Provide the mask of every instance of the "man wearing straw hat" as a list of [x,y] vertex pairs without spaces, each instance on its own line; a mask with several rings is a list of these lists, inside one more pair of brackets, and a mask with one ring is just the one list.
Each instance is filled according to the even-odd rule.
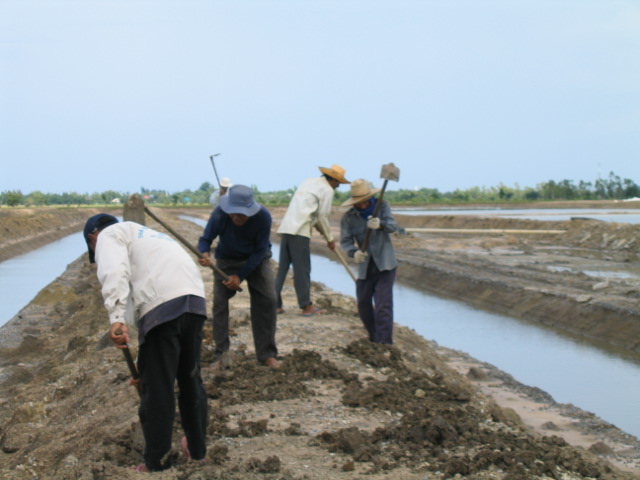
[[[372,188],[368,181],[357,179],[351,183],[351,198],[342,204],[351,207],[342,217],[340,227],[340,246],[359,265],[356,286],[357,307],[359,315],[368,333],[370,341],[382,344],[392,344],[393,326],[393,286],[396,276],[397,261],[390,234],[398,230],[398,226],[392,215],[388,202],[380,200],[374,196],[381,190]],[[371,232],[366,250],[362,252],[361,247],[369,228]],[[379,201],[382,201],[377,218],[372,216]]]
[[279,266],[275,282],[278,301],[278,313],[284,313],[281,295],[284,282],[290,266],[293,265],[294,285],[298,304],[303,316],[311,316],[325,311],[312,305],[310,291],[310,274],[311,270],[310,239],[313,228],[317,229],[324,237],[330,250],[335,250],[335,243],[329,224],[329,217],[335,190],[341,184],[351,183],[345,177],[345,169],[335,164],[329,168],[319,167],[322,176],[306,179],[296,190],[277,232],[281,237],[279,261]]

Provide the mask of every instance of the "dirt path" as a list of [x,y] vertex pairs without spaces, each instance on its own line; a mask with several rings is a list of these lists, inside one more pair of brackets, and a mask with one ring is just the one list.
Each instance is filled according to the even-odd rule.
[[[438,347],[405,328],[397,328],[395,347],[385,348],[365,342],[352,299],[314,283],[313,301],[329,309],[328,316],[306,318],[291,312],[279,317],[278,340],[285,367],[275,372],[257,366],[253,358],[246,292],[235,296],[232,323],[233,368],[225,378],[214,378],[210,372],[211,332],[207,329],[204,376],[210,399],[211,423],[208,460],[202,464],[186,464],[175,458],[175,467],[153,478],[194,480],[199,478],[252,479],[352,478],[364,474],[373,479],[471,478],[476,479],[598,478],[609,479],[640,478],[640,449],[637,440],[586,413],[554,402],[537,389],[524,386],[489,365],[481,364],[463,353]],[[139,461],[141,442],[136,413],[137,396],[126,384],[126,368],[116,348],[102,348],[107,322],[93,269],[82,256],[59,280],[45,288],[11,323],[0,330],[0,435],[0,477],[10,479],[57,478],[144,478],[127,468]],[[188,222],[173,220],[171,224],[195,242],[202,229]],[[293,289],[289,282],[284,290],[286,304],[293,304]],[[612,470],[606,460],[634,474]],[[211,292],[211,274],[203,272]]]

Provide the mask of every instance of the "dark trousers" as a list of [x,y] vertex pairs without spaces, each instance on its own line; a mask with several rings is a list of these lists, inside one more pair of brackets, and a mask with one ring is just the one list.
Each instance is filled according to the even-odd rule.
[[147,334],[139,350],[138,366],[140,375],[141,400],[139,414],[145,440],[144,462],[151,471],[162,470],[161,459],[170,449],[176,406],[174,386],[177,379],[179,390],[178,402],[182,426],[188,442],[190,454],[193,459],[201,459],[205,457],[208,413],[207,408],[207,396],[200,376],[200,358],[204,316],[186,313],[171,321],[163,323],[151,329]]
[[[278,353],[275,340],[276,330],[276,297],[272,270],[269,257],[264,259],[245,280],[248,285],[250,298],[250,313],[255,350],[258,362],[263,363],[269,358],[276,358]],[[229,300],[237,293],[223,285],[221,276],[215,271],[214,277],[213,332],[215,347],[214,358],[217,359],[230,348],[229,329]],[[236,274],[242,267],[246,261],[227,259],[218,259],[216,263],[219,268],[228,275]]]
[[311,271],[310,242],[310,238],[299,235],[282,234],[280,246],[279,263],[275,284],[277,297],[277,307],[282,308],[283,304],[282,302],[281,293],[290,265],[293,265],[294,287],[298,302],[298,306],[302,309],[312,304],[310,292],[311,286],[311,281],[310,277]]
[[372,261],[366,279],[357,279],[356,286],[357,306],[359,315],[369,335],[369,340],[376,343],[385,344],[393,344],[393,286],[396,275],[396,269],[379,272]]

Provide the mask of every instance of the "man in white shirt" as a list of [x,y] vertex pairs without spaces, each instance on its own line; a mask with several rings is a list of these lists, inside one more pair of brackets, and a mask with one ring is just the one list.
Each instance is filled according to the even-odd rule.
[[293,265],[294,284],[299,308],[304,316],[309,316],[325,312],[321,309],[317,308],[312,304],[310,293],[310,274],[311,270],[310,249],[310,238],[313,227],[322,234],[331,250],[335,249],[335,241],[332,235],[329,223],[329,217],[335,190],[341,184],[350,184],[345,178],[345,169],[335,164],[329,168],[319,167],[322,176],[308,179],[302,182],[295,192],[277,232],[281,236],[279,262],[279,266],[275,281],[278,300],[278,313],[284,313],[281,295],[282,288],[290,266]]
[[129,343],[129,324],[138,327],[138,363],[141,399],[139,415],[145,440],[144,463],[136,467],[137,471],[158,471],[169,467],[161,461],[170,450],[175,411],[174,383],[178,383],[180,416],[185,435],[181,442],[184,455],[197,460],[205,458],[208,414],[207,409],[207,396],[200,376],[200,359],[203,325],[206,318],[206,307],[203,281],[197,264],[178,243],[167,235],[133,222],[119,222],[115,217],[102,213],[89,218],[84,227],[84,237],[88,247],[89,261],[97,264],[97,276],[102,286],[102,294],[111,325],[110,338],[117,346],[122,347]]
[[224,177],[220,181],[219,189],[218,192],[214,192],[210,195],[209,202],[214,210],[220,203],[220,198],[227,194],[228,190],[233,184],[229,178]]

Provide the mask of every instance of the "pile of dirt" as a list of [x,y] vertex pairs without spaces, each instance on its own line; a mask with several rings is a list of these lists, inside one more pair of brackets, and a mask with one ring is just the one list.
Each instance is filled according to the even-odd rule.
[[[176,419],[173,452],[166,457],[169,470],[153,474],[153,478],[177,480],[216,479],[297,480],[319,478],[421,479],[467,478],[472,479],[638,479],[639,442],[599,422],[592,422],[593,442],[588,449],[572,447],[558,432],[533,432],[512,409],[503,409],[463,374],[454,369],[445,355],[453,355],[405,328],[396,328],[394,347],[365,342],[353,299],[314,282],[312,293],[314,302],[329,310],[326,315],[307,318],[290,312],[278,317],[278,343],[284,366],[276,371],[255,363],[249,316],[249,298],[246,290],[232,299],[232,368],[222,377],[214,376],[211,368],[212,350],[210,322],[206,325],[203,355],[203,376],[209,399],[208,455],[204,462],[186,462],[178,453],[181,430]],[[105,337],[108,324],[93,266],[84,254],[0,331],[0,476],[8,480],[45,479],[130,479],[147,477],[129,468],[140,462],[143,443],[137,417],[138,399],[134,389],[127,386],[128,373],[120,351],[110,346]],[[195,244],[202,228],[171,217],[171,226]],[[296,305],[290,277],[283,292],[285,305]],[[509,382],[485,368],[492,384]],[[212,291],[212,274],[202,269],[208,293]]]

